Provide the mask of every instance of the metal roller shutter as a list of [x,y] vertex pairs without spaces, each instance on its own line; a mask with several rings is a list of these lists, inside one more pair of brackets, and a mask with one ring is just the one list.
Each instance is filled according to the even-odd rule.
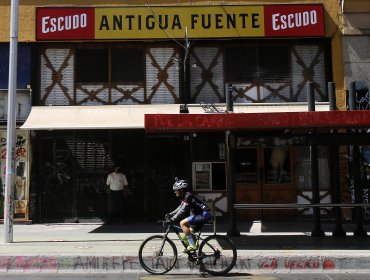
[[178,51],[173,48],[149,48],[146,58],[146,97],[147,103],[168,104],[178,103],[180,99],[179,96],[179,90],[180,86],[179,81],[179,73],[181,66],[173,58],[178,57]]
[[198,47],[200,48],[195,48],[190,56],[190,61],[191,69],[190,67],[191,93],[191,103],[219,103],[224,102],[225,98],[224,91],[223,58],[223,54],[221,48],[207,47]]
[[74,55],[72,49],[50,49],[45,50],[41,55],[41,92],[40,96],[42,105],[71,105],[73,99],[74,85]]
[[[312,81],[318,85],[315,88],[315,99],[318,101],[323,101],[327,100],[326,92],[325,88],[326,80],[325,57],[322,48],[318,45],[295,45],[292,54],[292,87],[295,100],[299,102],[307,102],[307,95],[306,90],[299,90],[308,82],[307,78],[312,78]],[[305,72],[309,76],[312,72],[312,77],[304,76]]]

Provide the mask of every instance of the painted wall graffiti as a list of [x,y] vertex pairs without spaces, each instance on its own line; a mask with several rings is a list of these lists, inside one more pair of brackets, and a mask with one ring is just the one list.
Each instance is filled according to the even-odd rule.
[[260,261],[258,268],[261,269],[266,270],[264,269],[270,270],[274,270],[278,268],[278,262],[276,258],[271,258],[273,259],[268,259]]
[[112,271],[116,270],[123,271],[130,269],[139,269],[140,267],[139,261],[136,257],[122,256],[77,256],[72,258],[59,256],[14,256],[4,257],[0,257],[0,272],[6,272],[14,270],[20,271],[42,271],[57,272],[58,270],[87,271],[97,270]]
[[[139,262],[138,257],[128,256],[76,256],[72,257],[64,256],[0,256],[0,272],[19,271],[37,271],[41,272],[76,271],[92,272],[103,271],[118,271],[122,272],[130,270],[138,270],[142,269]],[[322,257],[308,257],[266,258],[254,257],[256,258],[239,257],[233,271],[277,271],[275,270],[284,271],[300,270],[309,271],[343,269],[351,269],[351,263],[349,262],[347,267],[336,264],[334,259]],[[199,266],[189,261],[184,257],[180,257],[174,268],[174,271],[183,269],[198,270]]]
[[[362,192],[362,201],[363,203],[367,203],[368,205],[369,201],[369,189],[363,189]],[[365,221],[369,221],[370,219],[370,208],[366,207],[362,208],[364,209],[364,219]]]
[[[369,203],[370,174],[370,169],[369,156],[370,146],[360,146],[359,151],[361,155],[360,162],[360,174],[359,185],[358,187],[360,192],[356,193],[356,188],[355,184],[353,171],[348,173],[347,177],[348,177],[349,190],[351,198],[352,203],[358,202],[365,203]],[[354,165],[353,156],[353,152],[354,146],[350,146],[349,151],[348,161],[350,166],[350,170],[352,170]],[[364,217],[363,215],[364,222],[369,223],[370,221],[370,209],[364,206],[363,211]],[[356,202],[356,195],[361,196]]]
[[314,258],[305,258],[286,258],[285,260],[274,258],[268,258],[264,260],[259,260],[258,268],[264,270],[293,270],[306,270],[310,271],[315,270],[331,270],[336,268],[335,261],[330,259]]
[[369,91],[366,87],[362,86],[362,88],[358,89],[356,93],[356,109],[359,110],[369,110],[370,108],[370,104]]
[[[14,189],[14,207],[15,205],[14,214],[19,218],[24,218],[28,219],[27,215],[28,211],[29,191],[29,174],[28,170],[29,158],[29,132],[17,130],[16,133],[15,152],[15,166]],[[6,142],[7,140],[6,131],[0,131],[0,196],[3,197],[5,190],[5,182],[6,160]],[[0,216],[3,216],[3,205],[0,204]]]
[[[370,183],[370,176],[369,165],[370,163],[368,157],[370,151],[369,146],[359,146],[362,157],[360,162],[361,168],[361,181],[359,186],[362,190],[358,195],[363,196],[357,202],[368,203],[368,191]],[[356,81],[355,84],[355,110],[370,110],[370,92],[368,87],[362,82]],[[355,188],[353,180],[353,174],[347,170],[348,183],[347,184],[350,194],[352,203],[356,202],[355,195]],[[348,160],[350,171],[353,167],[353,146],[350,146],[348,152]],[[365,207],[364,212],[364,221],[369,223],[370,219],[369,209]],[[354,132],[362,132],[367,133],[370,131],[366,128],[355,128],[351,130]],[[347,91],[347,106],[349,110],[349,91]]]
[[43,159],[43,164],[40,169],[41,178],[42,182],[42,185],[44,189],[43,191],[48,194],[55,185],[62,185],[66,183],[71,179],[70,172],[72,158],[71,154],[68,150],[64,149],[56,149],[55,152],[53,150],[53,157],[51,161]]

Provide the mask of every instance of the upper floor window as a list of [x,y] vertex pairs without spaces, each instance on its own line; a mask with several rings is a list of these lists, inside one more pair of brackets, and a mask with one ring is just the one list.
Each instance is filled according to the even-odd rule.
[[272,47],[263,47],[259,48],[259,68],[264,70],[259,72],[261,72],[261,76],[265,82],[272,82],[270,83],[279,82],[284,82],[285,80],[290,78],[291,74],[291,70],[290,52],[288,46],[276,46]]
[[78,48],[76,51],[76,83],[125,83],[145,81],[145,53],[144,49],[136,48]]
[[108,49],[76,49],[76,83],[101,83],[108,82]]
[[254,81],[269,82],[282,82],[291,77],[291,69],[290,52],[288,46],[245,46],[241,47],[227,47],[225,50],[225,73],[227,82],[238,83],[250,83]]
[[111,58],[112,56],[112,64],[111,68],[112,72],[112,82],[115,83],[124,82],[122,83],[143,81],[145,76],[145,66],[144,62],[145,58],[145,54],[143,49],[119,48],[121,49],[112,49]]
[[226,76],[226,80],[230,82],[251,81],[253,80],[256,73],[257,67],[257,62],[256,58],[257,54],[257,51],[255,47],[230,47],[225,49],[225,66],[226,70],[225,72]]

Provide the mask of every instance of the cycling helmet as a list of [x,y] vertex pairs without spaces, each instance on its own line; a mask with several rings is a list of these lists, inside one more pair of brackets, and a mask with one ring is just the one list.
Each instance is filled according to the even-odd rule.
[[175,181],[175,182],[173,186],[173,191],[180,190],[182,189],[183,190],[187,188],[187,182],[184,180],[179,180],[176,176]]

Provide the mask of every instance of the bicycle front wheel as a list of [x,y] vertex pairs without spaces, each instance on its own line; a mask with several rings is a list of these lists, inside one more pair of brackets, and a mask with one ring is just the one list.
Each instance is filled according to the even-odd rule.
[[139,260],[142,267],[148,272],[152,274],[163,274],[171,270],[175,266],[177,259],[177,250],[174,242],[167,237],[164,240],[164,236],[160,235],[154,235],[144,240],[139,249]]
[[213,235],[204,239],[199,248],[198,255],[200,264],[203,269],[209,273],[213,275],[223,275],[230,271],[234,266],[236,262],[237,258],[237,252],[235,247],[231,240],[228,237],[219,235]]

